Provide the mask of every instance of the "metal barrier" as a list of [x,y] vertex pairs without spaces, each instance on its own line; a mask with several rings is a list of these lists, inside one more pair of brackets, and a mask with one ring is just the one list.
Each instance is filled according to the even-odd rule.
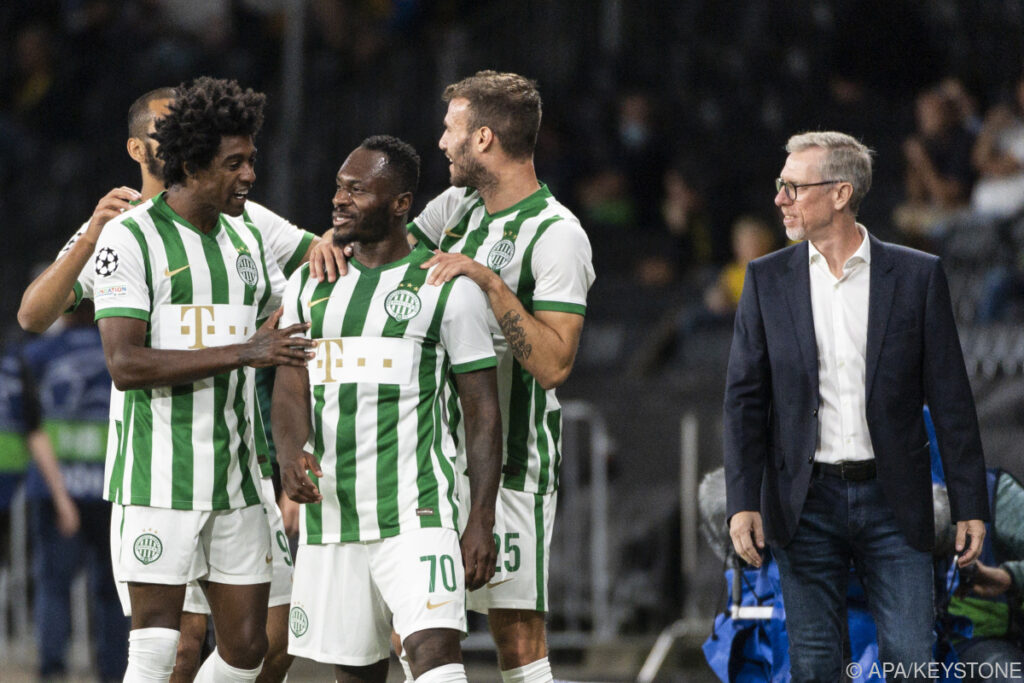
[[[610,592],[608,512],[608,459],[612,449],[612,442],[604,417],[594,405],[586,401],[573,400],[563,402],[562,460],[558,506],[551,548],[549,583],[549,622],[548,645],[550,649],[581,649],[613,639],[617,629],[610,605]],[[464,650],[487,650],[495,648],[489,633],[473,633],[461,643]]]

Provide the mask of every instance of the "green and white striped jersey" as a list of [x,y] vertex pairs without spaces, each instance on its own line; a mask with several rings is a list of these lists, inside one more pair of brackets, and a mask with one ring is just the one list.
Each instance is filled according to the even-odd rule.
[[445,420],[444,387],[450,372],[463,373],[496,366],[488,325],[489,310],[483,292],[468,278],[459,277],[441,286],[425,285],[428,272],[419,266],[433,255],[420,246],[396,262],[372,270],[351,259],[348,273],[333,283],[311,279],[306,265],[290,278],[284,297],[282,325],[310,322],[309,338],[318,340],[315,357],[308,365],[312,412],[311,435],[307,448],[318,458],[324,476],[316,481],[324,501],[304,506],[300,524],[300,541],[309,544],[366,541],[394,536],[411,528],[438,527],[458,529],[454,460],[457,451]]
[[[315,237],[312,233],[299,228],[287,220],[252,200],[247,200],[243,214],[242,220],[258,229],[262,236],[268,259],[274,259],[287,279],[298,267]],[[93,299],[96,274],[94,263],[90,258],[74,283],[75,300],[72,310],[78,306],[84,298]],[[124,406],[123,393],[111,384],[110,409],[111,429],[115,435],[120,429]],[[86,231],[90,221],[86,221],[69,239],[58,253],[57,259],[61,258]],[[107,458],[110,463],[116,455],[118,443],[112,436],[108,441]],[[272,475],[272,466],[269,460],[259,463],[264,477]],[[260,429],[256,433],[258,453],[271,450],[263,438],[263,450],[260,450]],[[261,372],[257,369],[257,390],[259,394]],[[269,395],[265,399],[269,404]]]
[[[256,331],[256,321],[277,308],[285,280],[259,229],[243,216],[235,218],[222,215],[216,228],[206,236],[172,211],[161,195],[109,222],[102,232],[94,259],[96,317],[132,317],[148,322],[146,343],[152,348],[186,350],[244,342]],[[181,509],[212,510],[242,507],[259,503],[259,470],[254,449],[254,368],[243,368],[185,385],[125,392],[120,422],[112,425],[118,449],[106,463],[105,498],[117,503]]]
[[[247,223],[259,230],[262,236],[268,258],[273,258],[287,278],[297,269],[314,238],[313,234],[299,228],[284,218],[252,200],[247,200],[242,218]],[[73,288],[75,295],[75,308],[85,298],[93,299],[93,292],[96,276],[95,269],[90,261],[78,276]],[[63,256],[86,231],[90,221],[86,221],[69,239],[59,251],[57,259]]]
[[[586,295],[595,278],[590,243],[577,218],[554,198],[545,184],[538,191],[506,210],[489,215],[478,192],[470,188],[450,188],[433,200],[408,227],[409,232],[432,249],[464,254],[496,271],[529,312],[556,311],[585,315]],[[547,494],[557,490],[561,447],[561,411],[554,390],[544,390],[513,356],[493,314],[489,318],[498,365],[498,384],[504,432],[504,462],[502,484],[506,489]]]

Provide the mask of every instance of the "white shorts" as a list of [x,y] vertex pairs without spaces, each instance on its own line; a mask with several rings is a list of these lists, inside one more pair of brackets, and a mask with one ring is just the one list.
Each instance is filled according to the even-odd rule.
[[557,492],[543,495],[500,488],[497,499],[494,532],[498,555],[495,575],[487,585],[467,594],[467,609],[486,614],[489,609],[520,609],[546,612],[549,608],[547,591],[551,537],[556,512]]
[[[292,585],[293,560],[284,529],[282,515],[275,499],[272,479],[266,477],[261,480],[261,495],[271,536],[271,548],[273,573],[267,607],[273,607],[289,603]],[[111,522],[111,551],[116,587],[123,611],[126,616],[132,616],[127,582],[121,579],[119,563],[124,506],[114,503],[112,507]],[[203,590],[197,580],[188,582],[182,611],[185,612],[209,615],[211,611]]]
[[380,541],[300,546],[297,556],[289,624],[289,653],[325,663],[352,666],[367,666],[389,657],[392,627],[403,639],[423,629],[443,628],[466,632],[464,572],[457,533],[451,529],[428,528],[414,530]]
[[269,583],[272,575],[272,560],[270,534],[263,505],[235,509],[214,511],[179,510],[130,505],[123,510],[121,546],[119,556],[119,578],[125,581],[174,585],[183,585],[197,578],[227,584],[244,585]]

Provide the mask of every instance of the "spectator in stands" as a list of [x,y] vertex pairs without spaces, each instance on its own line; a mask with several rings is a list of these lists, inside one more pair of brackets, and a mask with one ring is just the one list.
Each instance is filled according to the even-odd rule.
[[936,87],[924,91],[916,98],[916,113],[917,129],[903,141],[902,149],[905,165],[905,183],[906,201],[894,211],[894,222],[907,238],[916,242],[931,234],[943,218],[967,205],[973,178],[970,155],[975,139],[963,124],[958,104],[944,91]]
[[662,179],[664,194],[660,205],[662,222],[673,243],[672,254],[678,268],[689,269],[705,267],[712,263],[714,235],[708,210],[706,194],[702,187],[699,172],[694,165],[680,160],[665,172]]
[[641,227],[652,228],[658,223],[658,203],[661,193],[661,182],[669,160],[666,141],[660,128],[656,103],[646,92],[626,92],[619,100],[611,161],[627,180],[630,195],[636,203],[637,219]]
[[741,295],[747,266],[750,261],[770,253],[778,246],[775,233],[767,222],[753,215],[743,215],[731,227],[733,259],[722,268],[711,284],[704,289],[702,302],[695,304],[688,304],[666,316],[656,329],[649,344],[641,348],[634,361],[634,366],[641,374],[646,374],[658,368],[672,356],[678,361],[682,356],[688,339],[703,329],[714,328],[725,328],[732,323]]
[[70,103],[67,98],[68,84],[65,76],[66,68],[58,57],[58,45],[52,28],[43,21],[34,21],[21,26],[14,35],[11,71],[6,88],[12,118],[36,136],[54,136],[61,139],[66,138],[72,131],[66,126]]
[[93,635],[98,673],[102,681],[118,681],[124,676],[127,659],[128,620],[122,615],[110,564],[110,504],[102,499],[109,404],[110,382],[99,334],[92,320],[92,307],[87,303],[65,316],[63,329],[28,342],[23,350],[30,393],[38,402],[42,427],[29,437],[35,463],[27,476],[26,487],[34,545],[35,621],[40,678],[67,676],[67,650],[70,634],[70,589],[72,581],[82,567],[88,568],[92,598]]
[[1024,252],[1017,254],[1016,263],[1008,266],[998,265],[989,270],[985,276],[975,315],[975,322],[985,325],[1021,318],[1017,312],[1024,309]]
[[987,113],[973,152],[973,161],[980,176],[971,198],[972,209],[977,213],[997,217],[1011,217],[1024,209],[1024,75],[1020,76],[1014,88],[1012,102],[995,106]]
[[[663,194],[660,201],[660,230],[648,232],[637,247],[639,253],[634,271],[635,280],[640,284],[654,287],[665,286],[695,275],[700,277],[700,270],[711,265],[713,238],[711,223],[705,192],[701,189],[699,172],[690,164],[680,161],[665,171],[662,180]],[[630,226],[631,231],[641,230],[635,226]]]
[[981,131],[982,120],[979,114],[976,99],[967,89],[961,79],[955,76],[947,76],[940,81],[937,88],[952,104],[961,125],[970,133],[975,136]]

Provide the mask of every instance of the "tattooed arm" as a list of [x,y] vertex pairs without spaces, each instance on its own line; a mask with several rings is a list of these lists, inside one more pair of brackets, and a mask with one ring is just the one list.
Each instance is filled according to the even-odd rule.
[[530,314],[514,294],[495,272],[462,254],[435,252],[435,256],[422,264],[423,268],[437,267],[426,280],[428,284],[439,285],[458,275],[465,275],[474,281],[487,296],[491,307],[514,356],[544,389],[552,389],[562,385],[569,375],[575,359],[584,320],[582,315],[564,312],[542,311]]

